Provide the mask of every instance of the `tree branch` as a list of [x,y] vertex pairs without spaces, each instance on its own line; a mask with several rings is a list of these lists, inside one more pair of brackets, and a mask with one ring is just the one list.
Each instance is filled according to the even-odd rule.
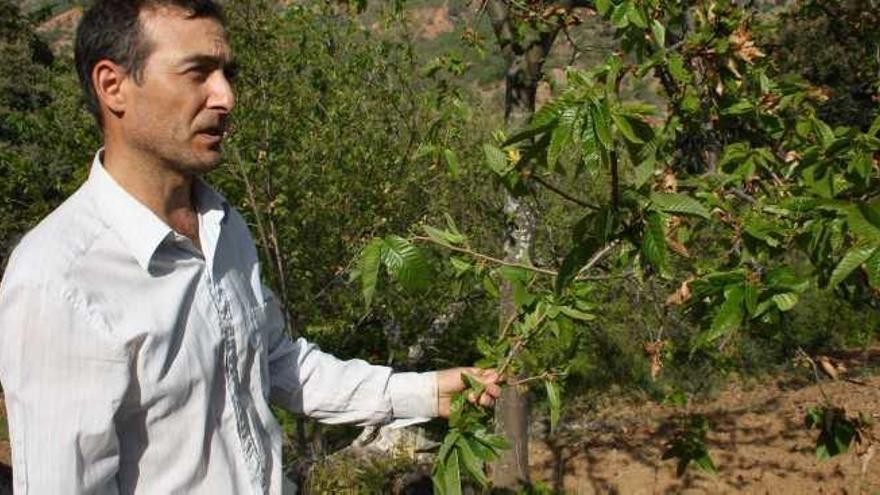
[[577,198],[563,190],[541,177],[533,174],[532,178],[537,182],[563,198],[580,206],[594,210],[599,210],[598,206]]
[[557,272],[543,268],[537,267],[533,265],[508,261],[477,252],[469,249],[455,246],[437,241],[429,237],[423,236],[414,236],[409,239],[413,241],[426,242],[440,246],[455,252],[461,253],[485,261],[495,264],[500,265],[520,268],[534,272],[552,276],[556,276]]

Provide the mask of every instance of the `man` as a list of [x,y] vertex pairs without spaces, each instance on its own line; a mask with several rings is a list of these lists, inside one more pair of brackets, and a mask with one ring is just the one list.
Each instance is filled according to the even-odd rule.
[[[285,336],[278,304],[261,282],[256,252],[242,217],[199,177],[219,165],[226,121],[235,104],[230,80],[233,65],[219,7],[210,0],[100,0],[85,13],[76,36],[76,66],[89,104],[105,136],[86,183],[24,238],[11,257],[0,290],[0,371],[9,417],[16,493],[210,493],[281,493],[281,432],[269,409],[269,401],[327,422],[380,423],[396,417],[447,416],[451,395],[464,389],[460,368],[430,373],[398,373],[360,361],[341,362],[301,339],[293,342]],[[498,394],[497,373],[468,370],[488,385],[486,394],[471,399],[489,406]]]

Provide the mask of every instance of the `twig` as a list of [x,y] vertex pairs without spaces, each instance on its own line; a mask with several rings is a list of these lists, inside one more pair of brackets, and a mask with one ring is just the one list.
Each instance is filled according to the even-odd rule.
[[[533,272],[555,277],[559,275],[556,271],[527,264],[515,262],[511,262],[468,249],[441,242],[426,236],[412,236],[410,241],[425,242],[440,246],[455,252],[461,253],[478,259],[500,265],[525,269]],[[579,270],[575,280],[581,281],[592,280],[606,280],[619,277],[607,276],[592,276],[584,275],[585,272],[591,269],[617,245],[621,242],[615,239],[595,253],[593,255],[584,267]],[[619,276],[624,278],[631,275],[626,273]]]
[[427,242],[441,246],[453,251],[468,255],[472,257],[496,264],[529,270],[534,272],[552,276],[556,276],[557,272],[543,268],[537,267],[532,265],[508,261],[487,255],[465,248],[463,248],[440,242],[426,236],[415,236],[410,239],[413,241]]
[[513,386],[517,386],[532,382],[560,376],[560,373],[550,372],[544,372],[539,375],[534,376],[517,380],[508,380],[506,384]]
[[598,206],[577,198],[547,181],[539,176],[535,175],[531,177],[537,182],[563,198],[580,206],[594,210],[599,210]]
[[543,313],[535,323],[534,328],[536,331],[530,334],[523,335],[520,339],[518,339],[506,358],[505,361],[498,371],[499,376],[503,376],[513,359],[524,345],[528,338],[537,333],[546,317],[546,313]]
[[803,349],[799,347],[795,354],[804,359],[811,365],[814,376],[815,381],[826,404],[830,404],[830,400],[825,392],[820,379],[819,371],[818,367],[816,363]]
[[580,279],[582,274],[590,270],[618,244],[619,244],[619,240],[615,239],[607,244],[602,248],[592,255],[587,264],[582,267],[578,272],[576,279]]

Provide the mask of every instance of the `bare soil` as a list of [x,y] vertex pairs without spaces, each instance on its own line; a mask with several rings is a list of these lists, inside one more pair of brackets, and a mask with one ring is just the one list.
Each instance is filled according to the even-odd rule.
[[[701,493],[808,494],[880,494],[880,454],[867,462],[853,450],[821,463],[814,455],[818,430],[807,430],[803,424],[806,408],[821,403],[823,396],[820,387],[801,380],[783,379],[751,385],[734,384],[708,403],[691,406],[690,412],[705,415],[713,426],[706,444],[719,472],[714,474],[703,473],[692,465],[682,477],[676,477],[676,460],[660,460],[665,444],[673,435],[683,409],[650,403],[617,405],[589,415],[580,422],[571,419],[554,435],[534,440],[530,446],[532,477],[557,490],[575,494],[611,493],[634,494]],[[880,376],[861,378],[862,385],[843,381],[825,382],[821,388],[834,405],[844,407],[849,414],[864,413],[873,420],[874,451],[880,450],[880,380]]]

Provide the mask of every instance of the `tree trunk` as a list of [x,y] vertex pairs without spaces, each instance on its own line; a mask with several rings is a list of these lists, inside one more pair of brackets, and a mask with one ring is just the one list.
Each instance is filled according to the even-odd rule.
[[[528,124],[535,110],[535,97],[543,65],[557,33],[538,33],[525,39],[515,36],[517,20],[512,19],[506,4],[501,0],[488,0],[487,9],[499,46],[507,64],[505,92],[505,120],[508,130],[520,129]],[[528,440],[529,436],[529,405],[524,391],[509,386],[504,388],[495,408],[496,431],[510,442],[511,448],[502,452],[500,457],[491,467],[491,476],[494,487],[504,490],[516,490],[529,484]],[[504,211],[508,220],[504,249],[506,261],[522,263],[529,262],[535,233],[536,215],[526,197],[519,197],[508,191],[505,197]],[[504,281],[501,286],[499,320],[501,329],[517,314],[511,283]]]

